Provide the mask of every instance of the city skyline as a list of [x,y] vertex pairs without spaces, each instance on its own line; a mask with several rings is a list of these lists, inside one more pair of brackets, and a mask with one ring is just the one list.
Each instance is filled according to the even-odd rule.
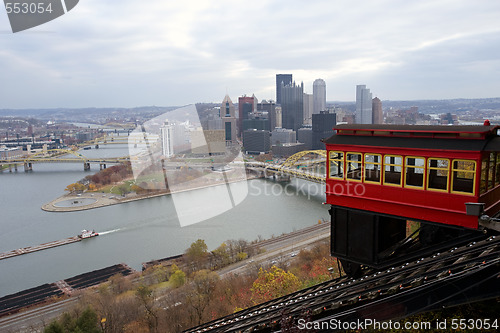
[[497,19],[500,13],[500,3],[488,1],[471,2],[463,1],[405,3],[388,0],[382,4],[367,2],[358,9],[346,2],[335,3],[320,1],[306,4],[299,1],[288,1],[286,11],[278,1],[265,1],[248,7],[245,3],[222,1],[212,4],[196,1],[178,4],[150,1],[146,7],[129,0],[121,1],[119,5],[88,0],[81,3],[67,15],[31,30],[15,34],[10,33],[6,12],[0,9],[0,27],[2,87],[0,91],[0,108],[25,108],[130,107],[146,105],[184,105],[199,102],[217,102],[224,91],[234,97],[250,92],[262,99],[275,99],[275,73],[291,73],[308,87],[321,76],[328,87],[326,99],[330,101],[354,101],[352,87],[362,82],[371,88],[374,94],[388,100],[409,100],[498,97],[500,61],[497,56],[500,35]]

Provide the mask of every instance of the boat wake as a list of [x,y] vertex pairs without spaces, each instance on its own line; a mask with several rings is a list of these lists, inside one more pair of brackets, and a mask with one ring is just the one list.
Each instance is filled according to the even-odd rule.
[[111,230],[102,232],[99,232],[99,235],[104,235],[116,232],[120,230],[121,229],[115,229]]

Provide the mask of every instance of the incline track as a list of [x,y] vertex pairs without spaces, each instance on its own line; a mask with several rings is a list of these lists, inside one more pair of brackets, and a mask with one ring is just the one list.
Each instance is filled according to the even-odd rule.
[[406,316],[447,306],[488,299],[500,296],[500,235],[490,237],[423,258],[355,279],[347,277],[338,278],[250,308],[191,329],[185,332],[271,331],[280,331],[282,322],[295,320],[306,317],[310,321],[324,322],[333,319],[344,321],[362,319],[383,320],[404,318]]

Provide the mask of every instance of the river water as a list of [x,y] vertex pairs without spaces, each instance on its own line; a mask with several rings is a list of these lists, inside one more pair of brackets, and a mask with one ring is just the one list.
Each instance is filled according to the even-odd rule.
[[[5,171],[0,174],[0,253],[24,247],[62,239],[76,235],[83,229],[94,229],[102,235],[79,242],[12,258],[0,260],[0,297],[45,283],[49,283],[119,263],[125,263],[137,270],[141,270],[141,263],[182,253],[190,244],[198,239],[204,239],[211,251],[226,240],[242,238],[251,241],[260,237],[267,238],[296,230],[315,224],[321,219],[329,219],[327,208],[324,204],[324,186],[294,179],[288,184],[258,179],[248,181],[248,195],[239,205],[224,213],[199,223],[185,227],[179,225],[172,197],[165,196],[83,211],[62,213],[47,212],[40,210],[42,205],[63,194],[66,186],[98,170],[94,164],[91,171],[83,172],[83,164],[34,164],[32,173],[24,173],[22,166],[17,173]],[[79,152],[88,157],[115,157],[127,155],[127,145],[107,145],[100,148]],[[210,195],[210,189],[198,189],[196,198],[203,194],[203,202],[193,202],[193,210],[219,200]]]

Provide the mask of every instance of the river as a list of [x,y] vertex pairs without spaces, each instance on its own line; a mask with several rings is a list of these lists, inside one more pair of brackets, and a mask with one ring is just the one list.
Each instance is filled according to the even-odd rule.
[[[97,171],[98,166],[93,165],[91,171],[84,172],[82,164],[34,164],[32,173],[24,173],[22,166],[17,173],[5,171],[0,174],[0,253],[73,236],[83,229],[95,229],[101,236],[80,242],[3,260],[0,261],[0,297],[45,283],[49,283],[119,263],[125,263],[137,270],[141,270],[141,263],[182,253],[190,244],[198,239],[204,239],[211,251],[226,240],[242,238],[251,241],[260,237],[267,238],[296,230],[315,224],[321,219],[329,219],[327,208],[324,204],[324,187],[297,179],[287,184],[258,179],[248,181],[248,195],[239,205],[224,213],[199,223],[185,227],[179,225],[172,197],[165,196],[83,211],[64,213],[44,212],[40,206],[63,194],[65,186]],[[107,145],[97,149],[81,151],[83,155],[90,157],[119,157],[128,153],[126,145]],[[204,202],[193,202],[193,207],[200,209],[219,199],[210,195],[210,189],[198,189],[196,194],[204,194]]]

